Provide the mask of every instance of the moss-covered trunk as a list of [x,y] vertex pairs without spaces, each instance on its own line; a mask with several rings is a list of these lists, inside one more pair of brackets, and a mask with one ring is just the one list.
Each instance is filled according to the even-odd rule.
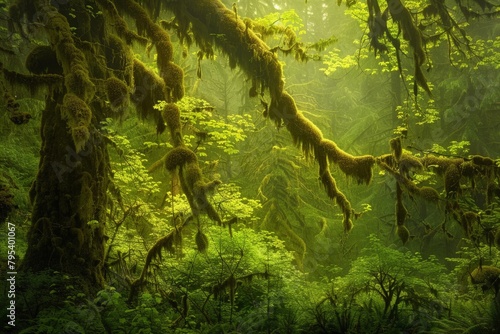
[[34,205],[31,226],[28,237],[29,245],[22,264],[22,269],[36,272],[48,269],[53,269],[69,275],[83,278],[83,287],[94,291],[103,287],[102,264],[104,249],[104,233],[106,194],[108,179],[109,162],[106,147],[99,133],[94,127],[90,127],[90,138],[82,149],[77,153],[66,122],[61,115],[62,93],[56,93],[52,98],[48,98],[42,119],[42,147],[38,174],[30,194]]

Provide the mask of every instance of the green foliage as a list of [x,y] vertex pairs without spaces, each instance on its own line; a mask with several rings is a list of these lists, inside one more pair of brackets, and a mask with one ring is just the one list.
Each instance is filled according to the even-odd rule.
[[[245,140],[247,136],[245,132],[253,126],[251,123],[251,116],[247,114],[241,115],[231,114],[224,118],[205,100],[187,96],[176,103],[181,112],[181,121],[183,125],[184,133],[184,141],[187,146],[197,151],[198,157],[207,157],[206,151],[211,148],[219,150],[228,155],[234,155],[240,152],[236,147],[237,143]],[[163,101],[154,106],[157,109],[162,110],[166,102]]]
[[110,287],[99,292],[93,303],[99,307],[103,323],[108,332],[117,333],[162,333],[169,332],[169,320],[166,314],[158,312],[162,307],[163,301],[159,294],[155,294],[145,293],[141,295],[137,306],[131,307],[126,304],[126,299],[112,287]]
[[[219,176],[224,181],[209,198],[226,225],[216,227],[203,215],[189,222],[176,238],[174,247],[153,260],[135,304],[126,300],[146,261],[146,255],[157,240],[177,230],[180,222],[191,216],[186,196],[168,186],[175,176],[164,171],[151,175],[145,167],[173,148],[163,135],[156,135],[132,116],[118,124],[109,119],[100,128],[109,143],[112,178],[107,211],[105,277],[109,286],[92,301],[68,278],[52,272],[19,283],[30,288],[22,293],[29,315],[38,315],[25,333],[133,333],[310,332],[315,333],[458,332],[487,331],[496,316],[492,293],[484,293],[468,284],[469,272],[481,263],[497,266],[500,258],[492,237],[499,230],[498,200],[482,206],[484,195],[480,186],[497,186],[498,170],[482,171],[475,185],[462,183],[464,194],[456,202],[480,217],[469,240],[459,240],[446,230],[455,213],[448,210],[455,202],[439,199],[439,208],[421,205],[413,196],[405,197],[412,240],[400,250],[381,241],[396,239],[390,233],[393,223],[393,180],[377,178],[366,191],[347,183],[345,188],[366,208],[368,219],[359,223],[350,235],[341,235],[340,219],[317,185],[317,167],[291,145],[289,135],[263,123],[255,105],[270,99],[257,83],[249,99],[250,82],[238,71],[229,72],[215,55],[209,61],[218,70],[205,75],[209,65],[200,59],[192,60],[186,46],[182,61],[187,86],[196,97],[186,96],[179,102],[184,143],[196,153],[204,175]],[[414,47],[404,37],[405,32],[398,23],[388,19],[388,32],[380,41],[390,47],[391,35],[398,38],[401,48],[370,56],[367,2],[349,2],[348,16],[362,26],[357,39],[329,50],[322,64],[298,64],[283,59],[287,88],[303,112],[321,125],[326,137],[335,136],[351,153],[387,153],[387,142],[393,131],[409,145],[442,155],[498,154],[497,126],[499,36],[487,37],[483,26],[473,26],[478,37],[473,41],[463,36],[459,39],[476,57],[468,57],[456,47],[443,47],[448,32],[458,33],[468,24],[460,21],[446,32],[436,24],[437,15],[422,17],[428,2],[408,1],[404,3],[425,30],[427,62],[423,69],[434,85],[427,83],[435,93],[432,98],[411,92],[417,76],[412,72]],[[288,2],[279,4],[257,0],[235,3],[233,11],[248,5],[250,17],[263,8],[281,11],[245,23],[269,43],[269,54],[280,56],[292,52],[300,60],[309,59],[304,53],[313,48],[320,52],[335,39],[316,37],[336,32],[341,42],[354,22],[336,18],[329,3]],[[2,115],[0,164],[5,167],[0,176],[1,182],[11,184],[17,206],[29,208],[27,192],[36,171],[40,130],[33,124],[11,129],[9,119]],[[163,21],[166,26],[189,30],[184,44],[193,45],[200,28],[182,20]],[[443,184],[438,174],[430,169],[408,174],[416,184]],[[42,106],[27,99],[20,99],[21,107],[35,117]],[[138,48],[136,57],[145,59],[150,70],[159,72],[153,60]],[[86,5],[82,14],[100,17],[103,12]],[[99,61],[101,44],[84,56]],[[25,42],[16,34],[7,40],[16,48]],[[436,259],[448,256],[451,274]],[[419,234],[419,227],[432,222],[432,232]],[[84,227],[96,231],[102,222],[92,220]],[[197,46],[213,53],[211,40]],[[201,253],[195,235],[208,243]],[[427,258],[414,250],[419,248],[435,255]],[[306,45],[300,42],[311,36],[318,43]],[[170,2],[153,1],[159,14],[161,6]],[[451,59],[456,69],[445,66],[445,58]],[[49,304],[62,291],[59,305]],[[435,214],[438,209],[446,210],[446,216]],[[70,9],[69,18],[80,17]],[[154,106],[161,111],[166,101]],[[1,27],[1,36],[7,36],[7,30]],[[23,250],[24,239],[16,245]],[[92,78],[97,86],[102,79]],[[95,95],[96,104],[103,96]]]
[[[162,264],[160,274],[162,294],[172,296],[180,304],[180,296],[187,294],[191,306],[189,315],[183,322],[185,327],[193,329],[201,324],[203,329],[217,328],[223,324],[229,324],[228,329],[233,328],[243,332],[255,331],[262,332],[269,328],[279,328],[279,320],[287,311],[299,314],[304,302],[314,297],[313,284],[307,289],[302,275],[291,265],[292,255],[284,248],[284,243],[269,232],[256,232],[252,229],[244,228],[235,230],[232,237],[221,227],[211,227],[205,230],[210,241],[210,246],[206,253],[198,253],[191,241],[185,249],[184,258],[167,260]],[[234,285],[229,284],[231,276],[236,280]]]
[[376,236],[371,235],[369,245],[363,249],[361,256],[352,262],[348,275],[332,279],[332,288],[318,305],[316,312],[317,326],[326,326],[330,332],[348,332],[371,333],[409,330],[418,332],[428,330],[430,326],[429,319],[441,317],[446,309],[449,296],[448,287],[449,283],[443,266],[438,263],[436,258],[432,256],[425,260],[420,254],[384,246]]
[[[292,30],[297,36],[306,34],[305,28],[301,18],[294,9],[285,11],[271,13],[261,18],[255,20],[256,23],[265,26],[270,27],[274,25],[285,27]],[[275,36],[275,39],[278,40],[282,38],[282,36]]]
[[[117,133],[111,126],[113,121],[110,119],[103,123],[103,129],[106,133],[108,139],[121,158],[113,164],[113,171],[114,179],[121,188],[122,195],[154,194],[160,191],[160,182],[154,181],[152,176],[148,174],[144,164],[147,160],[144,154],[133,148],[128,138]],[[135,191],[135,193],[130,192]]]

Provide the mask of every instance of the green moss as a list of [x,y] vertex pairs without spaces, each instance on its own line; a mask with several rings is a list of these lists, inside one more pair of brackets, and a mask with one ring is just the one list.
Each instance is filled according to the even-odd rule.
[[24,74],[13,71],[10,71],[6,69],[3,69],[3,75],[6,81],[15,88],[27,90],[32,96],[40,92],[41,89],[49,87],[49,89],[62,86],[63,78],[60,74]]
[[81,151],[84,148],[90,137],[90,134],[89,129],[85,126],[77,126],[71,128],[71,133],[73,141],[75,146],[75,150],[77,153]]
[[157,65],[159,69],[166,69],[173,58],[173,47],[170,41],[169,35],[166,32],[162,31],[157,34],[155,34],[154,39],[156,43],[157,57]]
[[164,68],[160,68],[160,76],[164,79],[167,89],[169,97],[169,101],[176,102],[180,100],[184,95],[184,73],[182,69],[177,65],[171,62]]
[[399,162],[398,164],[400,173],[408,177],[410,171],[417,171],[423,169],[423,165],[419,158],[412,156],[414,155],[403,153],[398,158]]
[[443,175],[450,165],[454,165],[459,166],[464,162],[464,160],[460,158],[448,158],[439,156],[439,157],[433,155],[429,155],[425,157],[422,160],[423,165],[427,168],[432,168],[439,175]]
[[398,138],[394,138],[390,140],[390,146],[396,160],[398,162],[402,155],[402,149],[401,140],[399,136]]
[[297,113],[297,114],[291,117],[286,124],[287,129],[291,133],[294,144],[300,147],[305,155],[309,157],[314,154],[315,148],[320,146],[323,136],[319,128],[314,125],[311,121],[304,117],[301,113]]
[[195,154],[189,149],[180,145],[179,147],[174,148],[168,152],[164,159],[165,159],[165,167],[168,171],[172,171],[179,167],[182,167],[187,164],[196,164],[197,158]]
[[338,191],[335,199],[337,204],[341,209],[343,213],[343,220],[344,232],[348,233],[349,232],[350,232],[353,227],[352,218],[351,220],[352,209],[351,205],[347,198],[342,192]]
[[494,288],[496,294],[497,293],[500,285],[500,281],[499,279],[500,273],[500,269],[493,266],[489,266],[483,265],[474,269],[470,274],[471,284],[481,284],[483,291],[490,290],[488,289]]
[[73,93],[85,101],[91,101],[94,96],[96,90],[95,86],[89,78],[88,71],[78,66],[76,66],[70,73],[65,75],[65,84],[67,91]]
[[[185,174],[186,183],[190,191],[195,195],[199,195],[202,194],[201,187],[196,187],[196,183],[200,182],[199,186],[203,182],[202,177],[202,172],[200,168],[197,163],[198,162],[193,162],[188,164],[185,167]],[[198,190],[196,194],[195,190]]]
[[61,109],[61,114],[63,118],[67,119],[68,125],[71,128],[79,126],[83,126],[88,127],[90,124],[92,116],[92,112],[86,103],[76,95],[72,93],[66,93],[63,99],[63,105]]
[[113,70],[113,74],[118,78],[125,81],[128,85],[132,85],[133,71],[133,55],[130,50],[120,37],[114,34],[110,34],[107,39],[105,43],[104,53],[106,58],[106,63],[107,67]]
[[473,156],[472,157],[472,162],[477,165],[484,166],[495,166],[495,164],[494,160],[488,157],[478,156],[480,155],[475,155]]
[[445,188],[446,196],[449,197],[453,197],[457,195],[461,194],[461,190],[460,183],[461,174],[458,167],[454,164],[450,164],[446,170],[444,177]]
[[320,178],[321,182],[323,185],[329,198],[333,200],[333,198],[334,200],[339,192],[337,188],[335,180],[329,171],[329,170],[325,169],[324,171],[320,170]]
[[170,131],[171,137],[175,143],[175,137],[177,137],[181,135],[180,111],[177,105],[173,103],[169,103],[165,105],[165,106],[162,112],[162,116],[164,121],[166,122],[168,127]]
[[105,80],[105,91],[112,110],[120,114],[120,115],[124,113],[124,111],[128,105],[129,101],[128,95],[128,88],[124,82],[114,77],[111,77]]
[[362,183],[369,184],[372,177],[372,168],[376,161],[374,157],[370,155],[358,156],[353,156],[343,151],[333,142],[329,140],[322,140],[320,146],[327,156],[330,162],[337,164],[342,171],[348,176],[355,178],[360,185]]
[[152,118],[156,121],[160,119],[163,122],[160,111],[154,108],[154,105],[160,100],[166,100],[166,88],[163,80],[151,70],[144,65],[141,61],[134,59],[133,73],[134,75],[134,86],[133,93],[131,96],[132,102],[136,105],[139,116],[143,119]]
[[437,204],[439,203],[440,197],[439,192],[435,189],[431,187],[425,186],[419,188],[418,194],[425,200],[432,203]]

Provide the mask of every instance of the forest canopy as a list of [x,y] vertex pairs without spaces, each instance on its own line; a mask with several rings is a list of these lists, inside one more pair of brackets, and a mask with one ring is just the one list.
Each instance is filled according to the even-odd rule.
[[499,184],[500,66],[499,3],[484,0],[368,1],[176,0],[162,1],[58,0],[14,0],[1,3],[0,73],[2,114],[0,161],[0,222],[9,232],[2,239],[2,266],[14,273],[16,290],[4,305],[15,305],[15,315],[3,328],[31,332],[152,332],[308,332],[328,333],[405,331],[447,333],[451,327],[474,325],[485,332],[498,328],[500,265]]

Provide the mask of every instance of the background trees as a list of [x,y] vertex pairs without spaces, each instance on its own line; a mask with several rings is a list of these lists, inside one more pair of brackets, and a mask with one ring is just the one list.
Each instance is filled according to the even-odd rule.
[[[223,3],[217,1],[115,2],[101,0],[51,3],[17,1],[4,7],[3,51],[2,84],[4,100],[2,161],[7,168],[2,174],[1,203],[10,216],[27,234],[23,264],[26,303],[21,306],[29,330],[120,331],[237,331],[306,330],[346,332],[375,324],[374,332],[391,329],[422,331],[450,326],[442,318],[476,323],[488,330],[491,319],[464,319],[465,310],[486,298],[465,285],[470,272],[481,264],[496,265],[498,171],[496,155],[498,37],[493,33],[496,21],[475,21],[474,3],[455,12],[440,2],[349,3],[346,10],[310,1]],[[484,15],[494,17],[498,7],[482,1]],[[27,195],[36,169],[38,174],[31,191],[31,205]],[[462,261],[456,260],[457,249],[463,251]],[[34,164],[41,146],[39,167]]]

